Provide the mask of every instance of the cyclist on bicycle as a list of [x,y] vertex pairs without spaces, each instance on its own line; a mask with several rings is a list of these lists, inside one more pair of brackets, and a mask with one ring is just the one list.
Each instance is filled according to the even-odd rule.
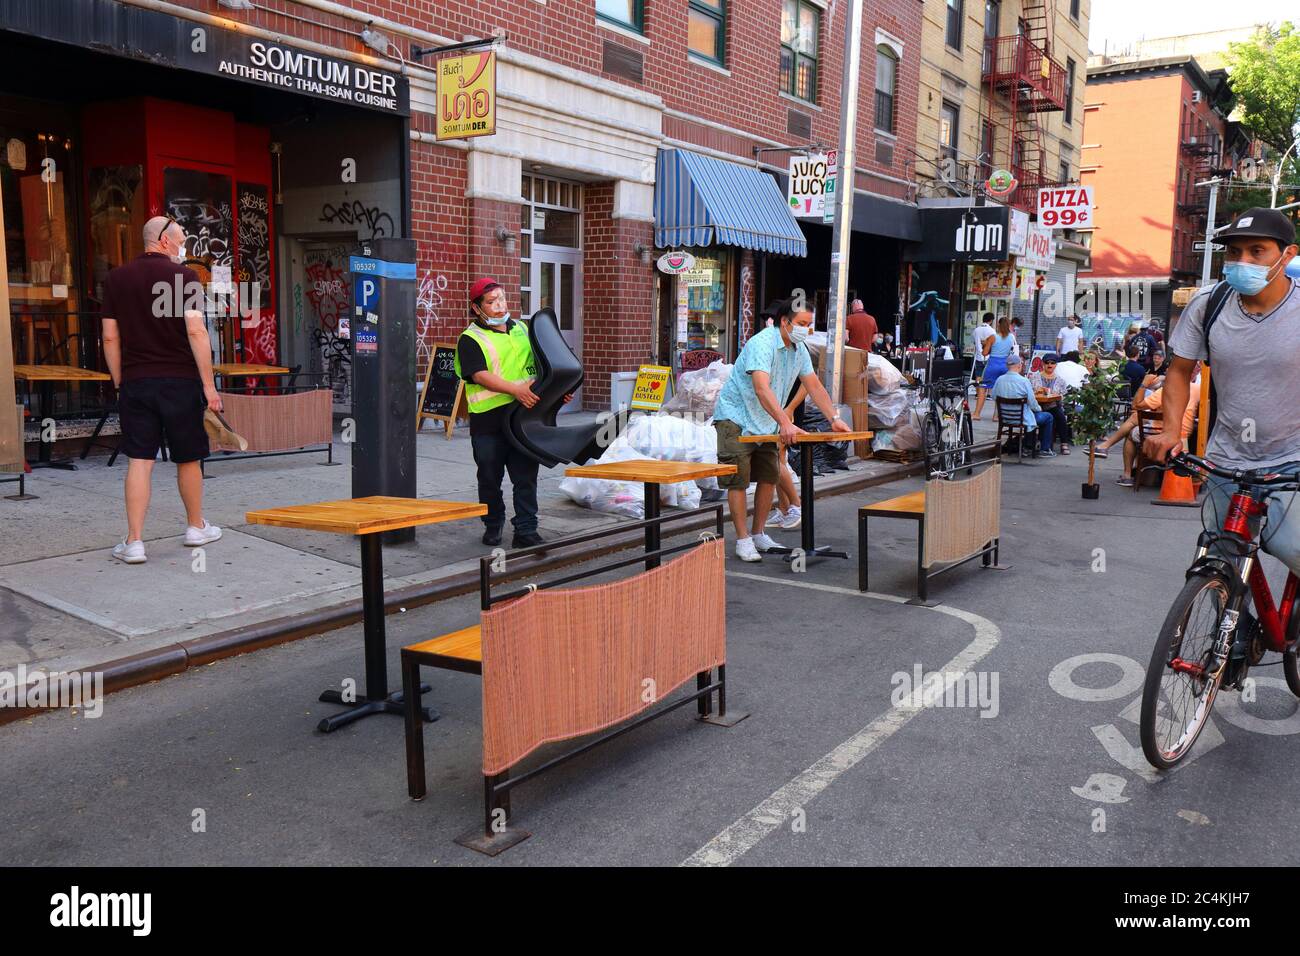
[[[1256,207],[1241,213],[1217,239],[1227,243],[1224,277],[1231,292],[1217,300],[1213,286],[1200,290],[1186,308],[1169,339],[1171,358],[1164,386],[1164,429],[1146,440],[1143,451],[1158,462],[1183,449],[1179,420],[1188,400],[1191,374],[1197,360],[1205,360],[1211,365],[1211,387],[1216,409],[1205,456],[1221,468],[1259,469],[1285,465],[1284,472],[1300,472],[1300,311],[1300,283],[1287,276],[1287,266],[1298,253],[1295,227],[1281,211]],[[1262,543],[1266,551],[1300,574],[1300,507],[1292,508],[1296,492],[1277,494]],[[1233,484],[1222,479],[1209,480],[1216,525],[1221,530]],[[1209,307],[1216,298],[1217,316]]]

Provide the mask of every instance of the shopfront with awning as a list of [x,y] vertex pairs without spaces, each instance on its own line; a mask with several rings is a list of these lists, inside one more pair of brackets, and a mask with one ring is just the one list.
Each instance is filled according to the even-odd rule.
[[702,361],[713,353],[731,360],[739,346],[737,322],[741,297],[741,250],[780,256],[806,257],[807,241],[787,205],[785,196],[773,177],[760,169],[682,149],[661,149],[658,154],[655,201],[655,238],[657,249],[685,253],[684,257],[670,257],[672,265],[661,261],[659,280],[660,324],[668,326],[666,338],[675,344],[673,361],[676,366],[682,354],[689,353],[694,361]]

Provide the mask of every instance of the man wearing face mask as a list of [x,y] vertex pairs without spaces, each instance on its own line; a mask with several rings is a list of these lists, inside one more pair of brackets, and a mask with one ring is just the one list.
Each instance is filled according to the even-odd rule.
[[[778,447],[771,443],[741,443],[740,436],[778,434],[787,446],[803,430],[794,425],[781,403],[798,381],[837,432],[852,431],[833,406],[824,387],[815,374],[805,342],[813,324],[812,312],[795,309],[788,299],[771,310],[776,324],[754,335],[744,347],[720,393],[714,411],[719,463],[736,465],[737,474],[719,478],[719,485],[728,490],[728,504],[736,534],[736,555],[741,561],[760,562],[760,553],[779,546],[763,531],[779,476]],[[751,480],[756,482],[752,531],[747,526],[746,492]]]
[[[1192,299],[1169,337],[1170,359],[1164,385],[1164,430],[1146,440],[1144,452],[1159,462],[1182,448],[1178,419],[1188,400],[1190,376],[1197,360],[1207,360],[1211,369],[1211,386],[1216,411],[1205,456],[1221,467],[1253,469],[1300,462],[1300,336],[1300,283],[1286,273],[1297,254],[1295,227],[1283,213],[1273,209],[1252,208],[1240,214],[1215,240],[1227,243],[1224,286],[1206,287]],[[1283,499],[1271,507],[1268,531],[1263,548],[1300,574],[1300,508]],[[1220,522],[1226,515],[1227,496],[1219,479],[1211,479],[1211,494]]]
[[202,312],[185,309],[185,303],[201,286],[197,275],[183,265],[186,234],[171,216],[154,216],[143,226],[144,254],[110,272],[104,283],[101,314],[103,350],[118,396],[122,454],[128,459],[125,487],[127,534],[112,556],[131,565],[147,561],[142,534],[150,500],[152,469],[163,440],[177,469],[177,484],[188,518],[183,544],[195,548],[219,540],[222,532],[203,518],[201,461],[209,455],[209,445],[203,422],[205,404],[220,412],[224,404],[214,385],[210,342]]
[[504,289],[492,278],[477,279],[470,289],[472,323],[459,336],[454,367],[458,376],[466,382],[465,394],[470,416],[471,443],[476,467],[480,502],[488,506],[482,543],[491,546],[499,545],[506,516],[501,482],[508,471],[512,483],[514,510],[513,547],[529,547],[544,543],[538,532],[537,482],[539,466],[536,460],[519,452],[507,439],[508,417],[517,402],[530,409],[540,400],[530,387],[537,373],[527,326],[511,318]]

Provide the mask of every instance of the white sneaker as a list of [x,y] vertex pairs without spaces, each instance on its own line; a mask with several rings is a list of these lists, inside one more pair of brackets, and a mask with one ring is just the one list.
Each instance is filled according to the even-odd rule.
[[187,527],[183,544],[187,547],[199,547],[214,542],[223,536],[220,528],[209,523],[205,520],[202,528],[191,526]]
[[764,553],[770,550],[782,548],[777,542],[765,533],[751,535],[749,540],[753,542],[753,545],[758,552]]
[[769,514],[765,522],[765,525],[775,526],[780,524],[785,518],[785,514],[778,508],[773,508]]
[[791,506],[782,520],[776,524],[783,530],[791,530],[798,529],[801,525],[801,511],[799,506]]
[[758,562],[762,560],[761,555],[757,552],[753,537],[748,537],[741,539],[737,539],[735,549],[736,557],[745,562]]
[[113,548],[112,555],[116,558],[128,564],[138,564],[147,562],[147,558],[142,540],[128,542],[124,540]]

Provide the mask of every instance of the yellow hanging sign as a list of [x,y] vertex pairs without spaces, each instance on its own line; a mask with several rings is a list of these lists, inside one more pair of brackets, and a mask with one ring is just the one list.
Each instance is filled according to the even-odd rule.
[[460,139],[495,134],[495,126],[497,102],[495,50],[458,56],[446,56],[437,62],[435,135],[437,140]]

